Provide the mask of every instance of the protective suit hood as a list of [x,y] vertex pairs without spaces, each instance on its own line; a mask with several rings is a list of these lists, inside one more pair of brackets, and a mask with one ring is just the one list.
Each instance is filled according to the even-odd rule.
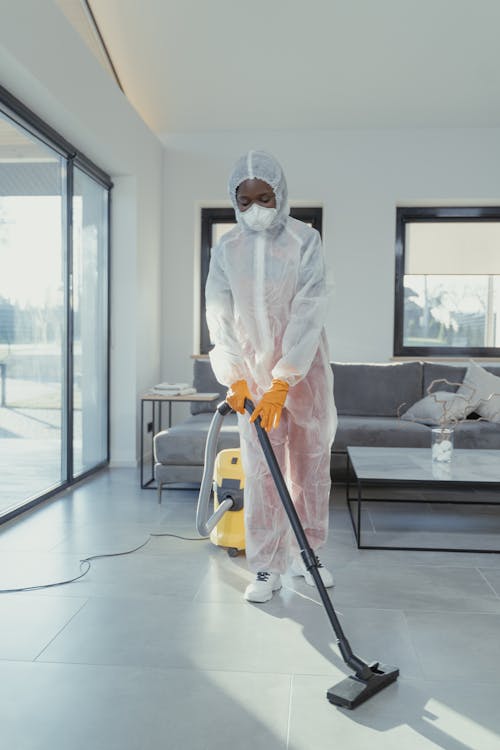
[[236,191],[240,184],[248,179],[259,179],[269,184],[275,193],[277,213],[270,227],[272,229],[285,223],[289,213],[287,184],[283,171],[278,161],[271,155],[263,151],[251,150],[237,160],[229,179],[228,188],[231,200],[236,213],[236,217],[241,226],[246,228],[244,222],[242,222],[236,199]]

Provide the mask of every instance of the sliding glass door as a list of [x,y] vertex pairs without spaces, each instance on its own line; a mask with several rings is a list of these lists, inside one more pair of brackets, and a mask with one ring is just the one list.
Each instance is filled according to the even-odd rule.
[[73,261],[72,265],[73,311],[73,475],[77,476],[107,459],[107,312],[108,305],[107,292],[108,192],[109,191],[75,166],[73,180]]
[[65,365],[66,361],[65,272],[66,247],[64,230],[66,211],[65,164],[61,157],[4,119],[1,125],[0,201],[0,366],[1,388],[0,415],[0,511],[59,485],[64,478],[66,469],[62,437],[65,418]]
[[108,207],[110,185],[74,160],[74,156],[38,134],[35,127],[3,109],[0,99],[0,522],[106,462],[108,455]]

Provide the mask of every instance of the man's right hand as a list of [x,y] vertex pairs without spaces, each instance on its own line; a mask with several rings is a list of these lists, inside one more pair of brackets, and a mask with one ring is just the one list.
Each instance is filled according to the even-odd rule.
[[233,410],[242,414],[246,411],[244,406],[246,397],[247,398],[252,401],[252,396],[250,393],[246,380],[243,379],[238,381],[231,385],[226,395],[226,400]]

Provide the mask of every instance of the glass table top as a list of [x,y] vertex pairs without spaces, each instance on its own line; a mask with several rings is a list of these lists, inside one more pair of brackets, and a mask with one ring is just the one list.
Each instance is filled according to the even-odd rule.
[[454,449],[450,463],[439,463],[431,461],[431,448],[421,448],[353,447],[349,446],[347,452],[358,479],[363,480],[434,482],[454,482],[479,484],[496,483],[500,484],[500,450],[466,449]]

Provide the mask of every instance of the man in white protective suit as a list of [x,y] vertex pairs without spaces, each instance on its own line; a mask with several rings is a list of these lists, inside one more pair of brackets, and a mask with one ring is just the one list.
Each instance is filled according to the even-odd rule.
[[[210,360],[217,380],[228,387],[227,401],[238,414],[243,467],[245,474],[245,526],[247,563],[256,576],[245,592],[245,599],[254,602],[266,602],[281,585],[281,575],[291,566],[292,575],[302,575],[308,584],[314,585],[312,575],[305,569],[290,525],[267,465],[253,422],[260,415],[262,427],[266,429],[309,543],[315,552],[325,543],[328,531],[330,476],[330,452],[338,421],[333,396],[333,379],[324,327],[327,300],[324,261],[320,237],[317,231],[289,216],[286,181],[279,163],[270,155],[261,151],[250,151],[237,161],[229,181],[229,193],[236,212],[237,225],[223,236],[213,249],[206,287],[207,322],[214,347],[210,352]],[[319,570],[325,586],[333,586],[332,574],[318,561]],[[257,407],[250,420],[244,408],[245,397],[251,399]]]

